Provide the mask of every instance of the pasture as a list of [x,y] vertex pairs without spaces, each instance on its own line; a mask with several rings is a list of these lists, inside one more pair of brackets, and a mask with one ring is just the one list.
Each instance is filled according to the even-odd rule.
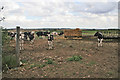
[[[3,47],[3,70],[4,68],[3,75],[3,79],[4,77],[11,78],[118,78],[118,42],[116,41],[104,41],[102,47],[97,47],[97,38],[93,36],[96,31],[97,30],[89,31],[85,30],[87,31],[83,31],[83,38],[79,40],[69,39],[64,39],[64,35],[59,36],[55,36],[54,45],[55,48],[52,50],[47,50],[48,46],[47,41],[47,37],[43,39],[40,36],[38,39],[37,35],[33,45],[31,45],[29,41],[25,41],[24,48],[25,49],[20,52],[20,58],[24,65],[19,67],[15,67],[16,63],[15,62],[15,41],[13,40],[9,41]],[[6,40],[10,40],[8,38],[8,36]]]

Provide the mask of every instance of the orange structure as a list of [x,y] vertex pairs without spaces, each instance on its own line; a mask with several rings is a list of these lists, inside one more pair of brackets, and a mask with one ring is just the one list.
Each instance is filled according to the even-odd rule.
[[74,29],[70,29],[64,30],[64,37],[67,38],[82,38],[82,30],[78,28]]

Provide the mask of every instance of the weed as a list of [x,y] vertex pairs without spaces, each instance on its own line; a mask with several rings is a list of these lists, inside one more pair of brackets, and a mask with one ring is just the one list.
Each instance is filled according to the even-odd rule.
[[44,78],[48,78],[48,76],[44,76]]
[[93,61],[92,61],[86,65],[91,66],[97,63]]
[[30,69],[34,67],[36,67],[36,65],[35,64],[31,64],[30,67]]
[[73,75],[77,74],[75,73],[74,71]]
[[83,58],[80,56],[71,56],[73,57],[66,59],[69,61],[79,61]]
[[114,72],[110,71],[108,72],[107,73],[107,74],[112,75],[114,74],[112,73]]
[[25,60],[21,60],[22,63],[27,63],[27,60],[23,59]]
[[67,61],[74,61],[74,58],[72,57],[67,59],[69,60]]
[[53,65],[58,65],[55,63],[53,63]]
[[82,64],[84,62],[80,60],[79,62]]
[[42,68],[46,66],[45,64],[41,64],[43,65],[38,65],[39,68]]
[[65,74],[64,72],[64,76],[67,76],[66,72]]
[[[3,57],[2,60],[2,64],[5,65],[6,65],[10,68],[16,67],[17,66],[16,57],[12,55],[7,55]],[[4,67],[5,69],[5,66]]]
[[53,64],[53,60],[49,59],[46,60],[48,61],[44,63],[48,64]]
[[84,51],[87,50],[83,48],[80,50]]

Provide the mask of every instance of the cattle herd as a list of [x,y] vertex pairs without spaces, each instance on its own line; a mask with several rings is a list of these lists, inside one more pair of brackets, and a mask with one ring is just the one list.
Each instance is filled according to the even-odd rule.
[[[29,31],[27,32],[20,32],[19,39],[20,46],[20,50],[23,50],[23,47],[24,41],[30,41],[31,44],[33,44],[35,39],[35,34],[39,37],[41,36],[44,37],[48,36],[48,34],[56,35],[59,36],[64,34],[64,32],[56,33],[58,32],[51,32],[47,31],[45,32],[41,31],[34,33],[36,32],[34,31],[30,31],[32,32]],[[16,32],[8,32],[8,36],[10,36],[11,40],[14,39],[15,39],[16,42],[16,38],[17,34]]]
[[[23,40],[27,40],[32,41],[35,37],[35,32],[33,31],[29,32],[20,32],[20,37],[21,35]],[[56,33],[58,32],[54,32],[50,33],[49,31],[44,32],[41,31],[37,32],[36,31],[36,35],[39,37],[42,36],[48,36],[48,34],[56,35],[60,35],[59,36],[64,34],[64,32]],[[16,36],[16,32],[8,32],[8,36],[10,36],[12,41],[13,38],[17,39],[15,38]]]
[[[30,32],[30,31],[26,32],[20,32],[19,38],[20,42],[20,50],[24,49],[23,48],[24,41],[30,41],[31,44],[33,44],[35,39],[35,35],[36,33],[37,37],[41,37],[39,36],[44,37],[48,36],[48,34],[59,36],[63,35],[65,33],[63,32],[59,32],[61,33],[47,31],[41,31],[37,32],[33,31]],[[96,32],[94,36],[97,36],[98,38],[98,46],[102,46],[103,37],[102,33],[98,32]],[[10,36],[12,41],[13,38],[15,38],[15,42],[16,40],[16,32],[8,32],[8,36]]]
[[[65,33],[63,31],[59,33],[55,32],[45,31],[40,31],[35,33],[35,31],[30,31],[32,32],[29,31],[27,32],[20,32],[20,36],[19,34],[20,38],[19,41],[20,39],[20,46],[23,46],[24,41],[31,41],[31,45],[32,44],[34,43],[35,35],[36,33],[37,37],[41,37],[39,36],[44,37],[48,36],[48,34],[59,36],[63,35]],[[102,46],[103,37],[102,33],[98,32],[97,32],[93,35],[98,37],[98,46]],[[11,39],[11,41],[14,37],[16,42],[16,32],[8,32],[8,37],[9,35]],[[21,47],[21,49],[22,49],[22,48]]]

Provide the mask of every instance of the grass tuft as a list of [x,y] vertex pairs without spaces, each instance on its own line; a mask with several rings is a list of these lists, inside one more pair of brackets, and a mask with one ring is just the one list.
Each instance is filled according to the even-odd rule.
[[67,59],[69,61],[81,61],[82,60],[82,56],[73,56]]

